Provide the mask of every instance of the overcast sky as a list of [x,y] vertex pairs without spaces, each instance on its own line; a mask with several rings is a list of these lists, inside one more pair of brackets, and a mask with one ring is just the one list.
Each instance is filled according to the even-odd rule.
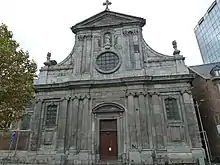
[[[46,59],[47,52],[52,52],[52,59],[56,60],[59,62],[63,60],[71,51],[74,45],[74,34],[71,32],[70,27],[81,21],[102,11],[106,8],[102,5],[104,0],[0,0],[1,9],[0,10],[0,23],[5,23],[14,34],[15,39],[19,42],[22,48],[29,51],[31,56],[36,60],[38,67],[42,67]],[[204,14],[213,1],[214,0],[111,0],[112,4],[109,10],[135,16],[141,17],[146,19],[146,24],[143,29],[144,38],[149,45],[155,50],[164,54],[172,55],[173,50],[171,41],[176,40],[182,55],[186,57],[186,65],[194,65],[201,64],[202,61],[196,40],[193,29]]]

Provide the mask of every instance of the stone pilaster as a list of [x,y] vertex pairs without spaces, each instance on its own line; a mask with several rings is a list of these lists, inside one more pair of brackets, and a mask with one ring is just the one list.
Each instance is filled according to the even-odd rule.
[[140,123],[141,125],[140,120],[140,109],[139,102],[138,93],[136,93],[134,99],[134,104],[135,102],[134,107],[134,112],[135,124],[136,134],[137,148],[140,148],[138,149],[142,148],[141,143],[141,132]]
[[197,121],[196,114],[195,110],[192,96],[190,91],[189,91],[186,90],[181,92],[183,99],[185,107],[185,112],[186,114],[188,127],[190,139],[191,139],[191,143],[193,148],[200,148],[202,146],[201,143],[199,129]]
[[148,115],[149,117],[148,110],[150,110],[146,108],[146,104],[145,104],[146,102],[145,95],[146,97],[145,93],[140,93],[139,96],[139,101],[140,109],[139,107],[140,121],[140,130],[141,134],[140,138],[141,140],[141,144],[142,148],[149,148],[149,135],[148,130],[149,132],[148,125]]
[[72,131],[71,132],[71,144],[70,149],[72,150],[76,150],[77,144],[77,134],[79,130],[78,129],[78,123],[79,117],[78,119],[79,105],[79,99],[77,95],[74,95],[73,99],[72,100],[72,111],[71,122],[72,120],[71,124],[72,123],[70,127],[71,127]]
[[83,104],[82,113],[82,118],[80,119],[79,117],[80,121],[81,119],[82,121],[81,125],[82,123],[81,135],[80,140],[81,138],[81,150],[87,150],[88,148],[88,134],[90,131],[89,127],[90,123],[88,122],[89,110],[89,102],[90,96],[89,98],[86,94],[86,96],[84,96],[82,103]]
[[132,29],[130,30],[125,30],[124,29],[123,34],[128,41],[128,46],[129,62],[128,60],[129,64],[129,69],[141,69],[140,54],[140,53],[139,36],[138,38],[139,34],[139,31],[136,29]]
[[80,69],[81,67],[80,72],[81,73],[85,73],[89,72],[90,66],[91,51],[92,47],[92,35],[83,35],[79,37],[81,42],[81,58],[80,58],[81,60],[80,65],[81,63]]
[[161,100],[159,96],[160,94],[155,92],[151,94],[152,96],[153,117],[154,117],[154,126],[156,142],[156,148],[159,149],[163,149],[165,145],[164,142],[164,126],[162,122],[163,117],[164,113],[163,112]]
[[77,142],[76,146],[77,144],[77,149],[78,151],[81,150],[82,136],[83,132],[82,131],[82,126],[83,122],[84,122],[82,117],[83,113],[83,107],[84,109],[83,105],[84,107],[83,102],[83,100],[80,96],[79,101],[79,108],[78,112],[77,127],[78,128],[77,135]]
[[136,125],[135,121],[136,119],[134,117],[135,113],[134,104],[134,97],[132,93],[128,93],[130,94],[127,94],[128,103],[127,107],[128,111],[128,127],[129,131],[130,143],[130,148],[137,148],[138,144],[137,143],[136,128],[135,123]]
[[93,36],[92,35],[88,35],[86,38],[86,44],[87,46],[86,51],[85,66],[85,70],[83,70],[87,73],[91,72],[90,71],[91,59],[92,50],[91,52],[92,48],[92,40]]
[[67,136],[67,140],[66,138],[67,142],[67,147],[68,149],[71,145],[72,135],[72,129],[74,120],[73,115],[73,100],[72,97],[69,101],[68,112],[67,122],[67,126],[66,130],[67,128],[67,134],[66,132]]
[[57,147],[58,151],[64,151],[64,145],[65,133],[66,127],[67,115],[67,111],[68,107],[69,97],[64,97],[61,101],[59,110],[58,115],[59,113],[58,122],[58,130],[57,143]]
[[40,141],[41,137],[40,135],[41,129],[40,125],[42,124],[39,124],[43,121],[41,121],[41,117],[43,106],[43,100],[39,99],[35,102],[34,112],[34,116],[32,121],[31,128],[33,132],[31,142],[31,150],[37,150],[40,146]]

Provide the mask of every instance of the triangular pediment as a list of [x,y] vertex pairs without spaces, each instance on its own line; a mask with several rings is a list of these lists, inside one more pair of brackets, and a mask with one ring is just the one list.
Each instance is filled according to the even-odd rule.
[[139,24],[140,26],[144,26],[145,24],[145,19],[133,16],[123,14],[110,11],[104,11],[102,12],[97,14],[77,24],[71,28],[74,33],[75,33],[80,30],[87,29],[92,29],[104,27],[119,26],[127,25],[128,24],[132,25],[133,24]]

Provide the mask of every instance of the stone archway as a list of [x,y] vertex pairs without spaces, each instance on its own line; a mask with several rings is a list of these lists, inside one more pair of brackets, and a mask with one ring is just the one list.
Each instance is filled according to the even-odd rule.
[[122,153],[124,153],[124,141],[125,131],[124,127],[125,127],[124,114],[125,108],[120,105],[116,103],[102,103],[93,108],[94,122],[93,120],[94,126],[94,133],[93,137],[94,143],[94,150],[98,160],[109,160],[120,159]]

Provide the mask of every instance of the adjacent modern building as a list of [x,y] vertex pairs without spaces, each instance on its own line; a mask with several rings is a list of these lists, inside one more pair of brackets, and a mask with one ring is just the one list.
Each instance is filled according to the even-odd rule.
[[[197,105],[196,103],[198,109],[200,113],[198,113],[198,120],[202,119],[201,120],[200,126],[200,130],[202,138],[203,145],[206,150],[207,157],[209,153],[210,159],[211,159],[216,162],[220,162],[220,107],[220,62],[218,63],[214,63],[195,66],[193,66],[189,67],[191,72],[195,74],[195,78],[192,83],[193,87],[192,88],[192,92],[193,96],[196,101]],[[201,132],[204,131],[206,132]]]
[[[0,159],[10,158],[11,162],[25,164],[44,164],[53,165],[72,164],[89,165],[103,164],[122,165],[165,164],[169,163],[176,164],[197,164],[204,165],[204,152],[199,134],[199,129],[191,91],[191,82],[193,78],[184,62],[185,59],[177,48],[177,43],[173,40],[174,55],[166,55],[156,52],[145,42],[142,32],[146,20],[142,18],[111,11],[107,8],[111,3],[107,0],[105,10],[75,25],[71,29],[75,36],[75,42],[72,52],[61,62],[57,64],[48,52],[46,64],[40,69],[39,78],[36,83],[36,96],[34,104],[29,110],[31,117],[29,129],[22,127],[26,130],[11,130],[21,132],[16,140],[22,144],[14,143],[9,153],[6,144],[9,139],[3,138],[5,146],[0,153]],[[13,148],[17,148],[16,153]]]
[[203,61],[205,64],[209,63],[220,62],[220,0],[215,0],[209,8],[206,13],[199,21],[197,25],[194,30],[202,57]]

